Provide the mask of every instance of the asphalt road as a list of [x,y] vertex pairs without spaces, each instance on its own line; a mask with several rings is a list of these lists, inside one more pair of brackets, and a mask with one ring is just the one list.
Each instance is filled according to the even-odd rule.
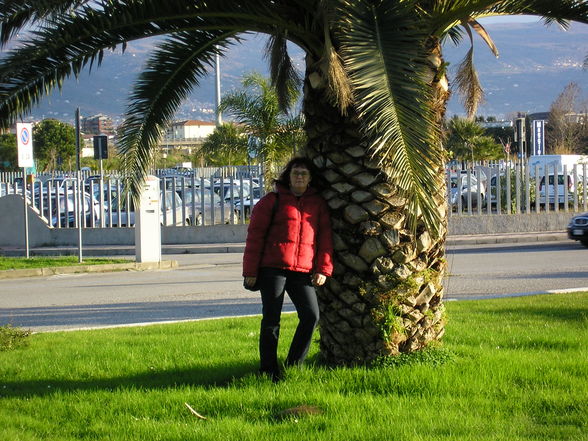
[[[22,279],[0,280],[0,324],[8,323],[38,331],[144,324],[228,316],[260,314],[261,310],[258,294],[244,290],[242,286],[240,253],[165,255],[164,259],[178,260],[181,268],[173,270],[146,271],[61,275]],[[588,287],[588,250],[573,241],[509,245],[474,245],[449,246],[447,255],[449,275],[446,280],[446,299],[451,300],[527,294],[547,291]],[[284,311],[293,311],[292,303],[286,302]]]
[[588,291],[588,248],[583,247],[579,242],[566,240],[556,242],[509,244],[448,246],[447,250],[448,276],[445,281],[446,299],[472,299],[511,295],[537,294],[548,291],[584,288]]

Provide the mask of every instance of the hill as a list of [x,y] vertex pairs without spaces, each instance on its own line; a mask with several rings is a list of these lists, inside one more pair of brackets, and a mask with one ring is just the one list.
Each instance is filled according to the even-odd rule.
[[[497,60],[480,39],[475,38],[475,62],[486,93],[486,102],[480,109],[479,114],[503,117],[517,111],[533,112],[546,111],[551,103],[569,82],[576,81],[588,94],[588,71],[582,69],[582,63],[588,52],[588,26],[575,24],[566,33],[556,26],[546,27],[537,23],[522,23],[496,24],[485,25],[500,51],[500,56]],[[133,82],[156,42],[151,39],[130,44],[126,52],[117,51],[106,54],[102,67],[83,73],[78,80],[72,79],[67,80],[61,93],[57,91],[32,112],[35,118],[52,117],[71,122],[76,107],[80,106],[82,115],[102,113],[118,117],[124,112],[126,100]],[[221,62],[222,92],[238,87],[243,73],[256,71],[267,74],[266,61],[262,58],[265,39],[261,36],[249,36],[244,43],[233,46]],[[177,118],[213,119],[214,79],[212,74],[202,80],[200,85],[180,110]],[[444,46],[444,55],[449,64],[450,81],[454,75],[455,68],[469,48],[469,43],[465,40],[458,48],[448,41]],[[453,96],[448,105],[448,114],[463,114],[463,109],[457,97]],[[302,72],[304,66],[303,52],[292,47],[292,56]]]

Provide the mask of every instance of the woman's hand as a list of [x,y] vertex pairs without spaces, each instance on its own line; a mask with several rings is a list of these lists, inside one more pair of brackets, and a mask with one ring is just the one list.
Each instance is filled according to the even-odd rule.
[[244,281],[245,286],[250,287],[254,286],[256,282],[257,278],[255,277],[246,277],[245,276]]
[[324,275],[319,273],[315,273],[312,277],[312,283],[317,286],[321,286],[326,282],[326,278],[328,278]]

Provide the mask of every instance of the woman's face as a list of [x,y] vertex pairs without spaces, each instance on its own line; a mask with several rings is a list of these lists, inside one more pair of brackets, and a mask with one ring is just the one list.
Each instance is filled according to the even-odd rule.
[[306,191],[311,180],[310,171],[304,166],[294,166],[290,172],[290,188],[295,194],[300,195]]

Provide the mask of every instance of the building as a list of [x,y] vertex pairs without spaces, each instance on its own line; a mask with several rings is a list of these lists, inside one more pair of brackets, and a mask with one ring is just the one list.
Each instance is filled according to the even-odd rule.
[[216,127],[216,123],[207,121],[195,120],[174,121],[166,130],[160,147],[165,151],[178,150],[191,154],[193,150],[200,147],[206,137],[213,133]]
[[164,141],[194,140],[202,140],[214,132],[216,125],[214,122],[195,120],[185,120],[183,121],[177,121],[172,123],[170,127],[168,127],[164,136]]
[[114,135],[115,129],[114,131],[113,122],[111,118],[102,114],[98,114],[90,117],[81,117],[81,130],[84,134],[91,135]]

